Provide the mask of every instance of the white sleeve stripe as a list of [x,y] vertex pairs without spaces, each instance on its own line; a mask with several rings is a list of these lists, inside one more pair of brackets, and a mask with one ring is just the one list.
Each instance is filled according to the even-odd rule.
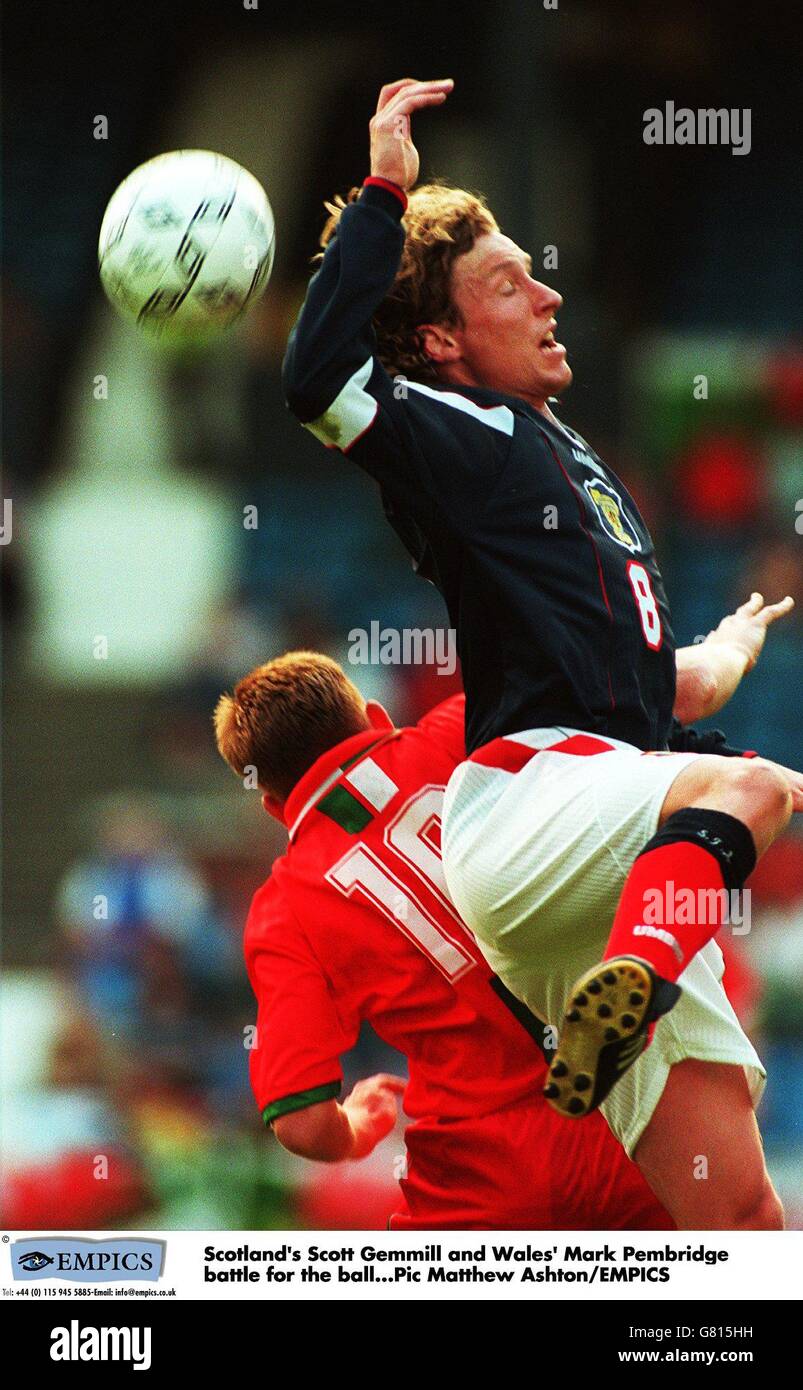
[[376,811],[381,812],[398,792],[399,788],[375,761],[369,757],[359,762],[345,777]]
[[346,383],[330,406],[321,416],[305,425],[308,430],[326,445],[343,450],[348,449],[372,424],[378,408],[377,402],[365,388],[373,370],[374,362],[371,356],[353,375]]
[[509,436],[513,434],[515,419],[512,411],[506,406],[483,407],[456,392],[438,390],[424,384],[411,381],[406,381],[407,390],[414,390],[422,393],[436,401],[466,413],[481,422]]
[[[304,426],[326,445],[345,451],[373,424],[379,404],[366,388],[373,371],[374,360],[371,356],[348,380],[329,407],[321,416]],[[515,420],[513,412],[505,405],[483,407],[457,392],[438,390],[422,383],[404,380],[405,391],[416,391],[441,404],[464,413],[478,421],[508,436],[513,435]],[[405,399],[401,392],[398,399]]]

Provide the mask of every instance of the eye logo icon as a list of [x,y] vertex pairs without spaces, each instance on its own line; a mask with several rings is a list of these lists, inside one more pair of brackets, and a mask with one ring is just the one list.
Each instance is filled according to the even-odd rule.
[[40,1233],[35,1237],[14,1241],[11,1252],[11,1265],[13,1280],[25,1282],[56,1279],[79,1281],[83,1283],[108,1283],[120,1280],[156,1282],[161,1278],[165,1255],[165,1243],[137,1238],[111,1237],[98,1240],[60,1235],[47,1236]]
[[19,1258],[19,1265],[26,1273],[30,1273],[38,1271],[49,1265],[54,1263],[53,1257],[47,1256],[43,1252],[34,1250],[26,1253]]

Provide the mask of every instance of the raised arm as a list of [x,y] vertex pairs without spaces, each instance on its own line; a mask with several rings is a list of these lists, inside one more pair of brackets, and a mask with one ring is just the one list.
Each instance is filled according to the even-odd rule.
[[[400,220],[406,205],[405,192],[416,180],[420,161],[410,134],[410,115],[428,106],[442,104],[451,88],[451,81],[427,82],[404,79],[383,88],[370,126],[371,174],[358,199],[344,208],[319,270],[311,281],[302,310],[290,337],[283,367],[283,386],[288,406],[303,424],[316,424],[313,431],[325,442],[345,449],[370,424],[375,406],[367,389],[376,367],[372,316],[388,292],[397,273],[405,239]],[[327,411],[340,396],[339,407],[327,420]]]

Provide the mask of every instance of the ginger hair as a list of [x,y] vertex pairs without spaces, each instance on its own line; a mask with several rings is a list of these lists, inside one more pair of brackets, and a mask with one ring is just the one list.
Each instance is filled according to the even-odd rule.
[[[449,327],[462,327],[462,317],[451,299],[451,270],[456,259],[472,249],[478,236],[500,230],[482,195],[436,182],[419,186],[408,194],[408,205],[402,219],[406,239],[399,268],[391,289],[373,316],[378,358],[391,376],[401,375],[424,382],[438,381],[436,364],[427,356],[418,326],[431,322]],[[359,197],[360,188],[351,188],[346,201],[340,196],[325,204],[329,215],[319,242],[324,249],[335,234],[344,208]],[[321,260],[321,252],[313,260]]]
[[348,737],[370,727],[364,699],[337,662],[324,655],[308,651],[292,651],[254,669],[236,685],[232,694],[222,694],[213,715],[218,752],[241,778],[248,768],[256,768],[259,787],[283,802],[301,777],[324,752]]

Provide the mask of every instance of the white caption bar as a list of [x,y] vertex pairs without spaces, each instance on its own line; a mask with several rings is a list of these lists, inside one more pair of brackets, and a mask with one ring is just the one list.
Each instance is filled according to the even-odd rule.
[[[2,1236],[2,1294],[5,1299],[59,1299],[78,1296],[125,1297],[135,1303],[176,1299],[366,1300],[513,1299],[643,1300],[786,1299],[794,1297],[803,1256],[803,1232],[598,1233],[554,1232],[512,1233],[282,1232],[17,1232]],[[159,1278],[137,1279],[129,1258],[126,1276],[104,1275],[115,1264],[115,1241],[122,1249],[138,1239],[164,1243]],[[25,1273],[14,1268],[31,1241],[46,1263]],[[59,1243],[84,1241],[83,1250],[59,1252]],[[102,1282],[93,1267],[104,1257]]]

